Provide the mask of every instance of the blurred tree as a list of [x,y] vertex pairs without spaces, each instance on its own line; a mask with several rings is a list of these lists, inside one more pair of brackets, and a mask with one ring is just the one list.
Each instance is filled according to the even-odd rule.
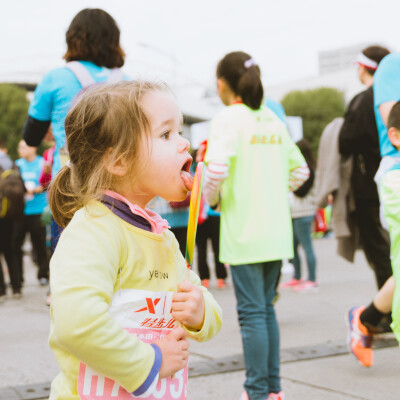
[[325,126],[335,118],[344,116],[345,108],[344,96],[342,92],[336,89],[323,87],[311,90],[299,91],[292,91],[285,95],[281,102],[288,116],[298,116],[302,117],[303,123],[303,134],[310,142],[316,157],[320,137]]
[[29,105],[29,102],[27,98],[27,90],[11,84],[1,83],[0,86],[0,138],[6,142],[10,157],[14,160],[18,158],[17,147],[19,140],[21,140],[21,132],[26,119]]

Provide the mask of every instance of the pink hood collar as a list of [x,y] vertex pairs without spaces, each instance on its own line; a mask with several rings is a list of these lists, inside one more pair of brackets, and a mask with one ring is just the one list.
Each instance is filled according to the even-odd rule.
[[132,213],[140,216],[144,218],[149,222],[151,226],[152,232],[159,234],[161,234],[164,230],[169,228],[168,222],[159,215],[153,211],[149,209],[144,209],[137,205],[132,203],[127,199],[121,195],[113,191],[107,190],[103,192],[104,194],[113,198],[120,201],[124,202],[130,209]]

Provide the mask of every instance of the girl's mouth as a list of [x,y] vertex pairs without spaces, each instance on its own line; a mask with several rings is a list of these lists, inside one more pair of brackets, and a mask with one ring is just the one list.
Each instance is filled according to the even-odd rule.
[[190,159],[187,160],[183,166],[180,174],[184,184],[187,190],[190,191],[192,190],[193,186],[194,177],[190,174],[190,168],[192,161],[191,157]]

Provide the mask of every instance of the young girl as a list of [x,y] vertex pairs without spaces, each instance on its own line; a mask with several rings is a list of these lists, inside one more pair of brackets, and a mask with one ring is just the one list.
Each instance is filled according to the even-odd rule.
[[55,220],[64,230],[51,261],[52,322],[49,343],[62,370],[52,383],[50,399],[127,399],[139,397],[149,399],[186,399],[187,381],[188,337],[203,341],[213,337],[221,327],[221,311],[211,294],[200,286],[200,279],[191,271],[189,281],[185,281],[186,265],[173,234],[168,230],[166,221],[144,207],[156,195],[171,201],[182,201],[191,189],[189,143],[181,135],[182,118],[175,101],[165,85],[142,82],[122,82],[89,88],[67,116],[65,125],[70,162],[59,171],[50,189],[50,203]]
[[274,288],[282,258],[291,258],[293,253],[291,221],[288,199],[288,190],[297,188],[308,176],[308,168],[300,152],[291,139],[284,124],[273,111],[262,105],[263,93],[259,67],[248,54],[241,52],[227,54],[217,66],[217,87],[220,98],[227,107],[213,119],[205,161],[208,165],[205,178],[204,191],[206,199],[211,206],[216,206],[221,198],[221,231],[220,258],[221,262],[230,264],[236,297],[241,330],[246,369],[245,391],[242,395],[242,400],[283,400],[280,383],[279,364],[279,330],[272,301],[274,296]]

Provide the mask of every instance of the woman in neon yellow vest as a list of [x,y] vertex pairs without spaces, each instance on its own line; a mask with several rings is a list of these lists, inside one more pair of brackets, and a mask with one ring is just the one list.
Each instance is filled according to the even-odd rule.
[[272,301],[274,294],[274,286],[283,258],[293,258],[292,228],[288,196],[289,190],[295,190],[308,178],[309,172],[307,165],[298,148],[291,139],[284,123],[267,107],[262,104],[263,92],[259,67],[247,53],[235,52],[226,55],[219,63],[217,69],[217,84],[219,97],[227,107],[220,111],[212,121],[207,153],[205,159],[207,166],[204,188],[205,199],[213,207],[221,206],[221,231],[220,258],[221,262],[230,264],[237,302],[238,315],[241,329],[246,368],[246,379],[241,399],[246,400],[284,399],[280,384],[279,359],[279,330]]

